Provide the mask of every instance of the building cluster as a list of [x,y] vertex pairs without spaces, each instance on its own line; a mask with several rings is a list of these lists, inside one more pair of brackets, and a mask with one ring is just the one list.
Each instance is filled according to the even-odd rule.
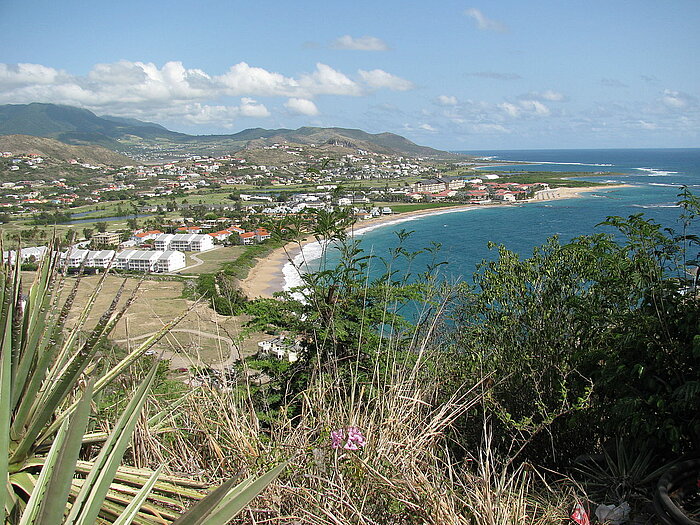
[[472,203],[487,203],[493,201],[513,202],[531,197],[538,191],[549,191],[549,187],[546,183],[528,184],[494,182],[499,176],[484,174],[486,181],[481,178],[467,179],[463,177],[451,177],[423,179],[411,185],[411,191],[406,194],[416,200],[423,200],[426,196],[433,200],[442,200],[462,193],[465,199]]
[[287,337],[284,335],[280,335],[274,338],[258,342],[258,351],[257,356],[262,359],[274,358],[280,361],[286,361],[290,363],[296,362],[299,358],[299,355],[302,350],[301,342],[296,339]]
[[438,173],[433,163],[423,159],[413,159],[360,150],[332,159],[313,146],[303,146],[287,144],[275,144],[264,147],[260,151],[277,150],[282,157],[264,160],[265,155],[257,157],[255,152],[244,152],[250,159],[230,155],[212,156],[189,156],[181,160],[146,166],[142,165],[120,167],[96,166],[75,160],[65,163],[82,169],[96,172],[79,180],[39,178],[48,165],[56,167],[56,162],[36,155],[17,155],[10,152],[1,153],[7,169],[18,174],[13,177],[27,180],[4,182],[5,195],[0,195],[0,206],[21,214],[30,214],[52,207],[70,207],[123,199],[125,192],[136,198],[149,198],[179,196],[202,189],[244,185],[255,186],[284,186],[304,184],[324,184],[343,180],[347,181],[432,176]]
[[176,271],[185,267],[185,254],[179,251],[171,250],[141,250],[129,249],[118,252],[114,250],[101,250],[97,251],[82,249],[73,247],[62,255],[62,259],[68,269],[86,269],[105,270],[111,268],[121,270],[149,273],[164,273]]

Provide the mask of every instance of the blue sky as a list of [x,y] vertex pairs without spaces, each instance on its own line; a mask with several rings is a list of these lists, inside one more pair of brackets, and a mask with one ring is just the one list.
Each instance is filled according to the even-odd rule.
[[553,148],[700,147],[700,0],[616,0],[579,2],[506,0],[477,3],[448,0],[434,3],[392,0],[366,1],[241,2],[236,0],[83,2],[79,1],[0,0],[0,103],[54,102],[84,107],[100,115],[110,114],[157,122],[173,130],[196,134],[230,133],[253,127],[337,126],[398,133],[418,143],[450,150]]

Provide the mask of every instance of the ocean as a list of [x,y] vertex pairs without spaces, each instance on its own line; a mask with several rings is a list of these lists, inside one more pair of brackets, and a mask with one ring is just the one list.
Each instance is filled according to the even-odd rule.
[[[440,244],[439,259],[449,262],[441,271],[450,280],[469,279],[479,262],[495,257],[495,251],[487,249],[489,241],[503,245],[524,257],[531,255],[533,248],[542,244],[551,236],[557,235],[563,243],[580,235],[609,231],[598,225],[609,216],[627,216],[640,213],[665,226],[676,227],[680,210],[677,204],[680,187],[686,186],[700,196],[700,148],[687,149],[533,150],[467,151],[460,152],[501,161],[500,167],[481,169],[487,173],[498,170],[519,171],[578,172],[591,173],[610,172],[610,175],[580,178],[614,184],[631,184],[628,188],[609,189],[601,188],[575,199],[535,202],[511,206],[487,207],[463,211],[446,211],[411,219],[387,223],[360,231],[361,245],[366,254],[384,256],[398,244],[397,230],[412,231],[404,246],[410,251],[417,251],[436,243]],[[311,269],[317,267],[321,249],[316,245],[309,245],[303,255]],[[301,284],[297,272],[290,264],[284,268],[286,289]],[[411,272],[418,273],[430,263],[432,256],[422,255],[412,263]],[[534,163],[527,165],[507,165],[507,161],[525,161]],[[330,249],[329,261],[333,262],[335,255]],[[295,262],[303,260],[301,254]]]

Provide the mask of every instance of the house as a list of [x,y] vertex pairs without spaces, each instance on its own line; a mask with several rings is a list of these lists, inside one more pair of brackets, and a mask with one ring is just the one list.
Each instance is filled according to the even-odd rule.
[[122,270],[128,270],[129,262],[130,258],[138,251],[133,249],[129,249],[121,252],[117,254],[114,260],[113,265],[114,268]]
[[77,268],[81,266],[88,255],[89,251],[84,249],[72,248],[61,257],[65,260],[66,267],[70,268]]
[[214,245],[212,236],[205,234],[162,234],[153,239],[154,249],[162,251],[172,250],[181,251],[204,251],[212,249]]
[[150,230],[148,231],[143,231],[136,233],[132,236],[131,240],[138,244],[140,244],[147,240],[153,239],[159,235],[163,234],[163,232],[156,230]]
[[256,236],[255,232],[244,232],[246,233],[239,234],[239,237],[241,244],[247,245],[254,244],[255,240],[256,240]]
[[208,235],[192,234],[175,234],[170,241],[169,250],[190,251],[198,251],[200,252],[212,249],[214,246],[212,237]]
[[200,234],[202,230],[202,228],[198,226],[183,226],[176,229],[176,232],[180,233],[191,234]]
[[262,341],[258,343],[259,350],[257,355],[263,358],[269,357],[273,357],[281,361],[285,360],[291,363],[296,362],[298,359],[301,346],[298,341],[292,342],[286,339],[284,335],[281,335],[273,339]]
[[215,240],[222,241],[224,241],[234,233],[228,230],[222,230],[222,231],[206,234],[210,236]]
[[94,268],[99,268],[106,269],[110,267],[116,253],[114,250],[102,250],[98,251],[89,251],[85,259],[85,267]]
[[255,235],[255,238],[258,243],[268,239],[272,236],[271,235],[266,229],[262,228],[258,228],[254,231]]
[[[41,261],[47,253],[48,249],[46,246],[40,246],[38,247],[29,247],[20,249],[19,256],[20,263],[25,263],[35,261]],[[3,252],[3,260],[11,264],[14,264],[16,259],[16,251],[11,250],[9,251]]]
[[165,251],[169,249],[170,243],[174,235],[172,234],[161,234],[153,238],[153,246],[155,250]]
[[132,271],[144,272],[146,273],[155,271],[156,264],[159,257],[163,252],[157,251],[129,250],[131,253],[128,259],[126,269]]

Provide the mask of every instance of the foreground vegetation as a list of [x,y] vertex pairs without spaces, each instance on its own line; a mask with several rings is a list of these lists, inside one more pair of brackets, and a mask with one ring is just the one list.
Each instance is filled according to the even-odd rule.
[[[668,231],[640,216],[607,220],[619,233],[585,236],[563,245],[553,238],[526,259],[498,246],[498,259],[481,265],[471,283],[444,284],[439,250],[433,245],[419,254],[402,247],[408,233],[399,233],[398,246],[384,259],[371,258],[345,237],[343,221],[329,214],[305,232],[303,225],[278,224],[278,242],[299,240],[310,233],[340,250],[340,264],[303,275],[304,286],[275,300],[245,301],[234,289],[200,277],[201,295],[211,293],[251,315],[250,328],[286,334],[302,346],[297,362],[249,361],[220,381],[195,387],[174,383],[145,353],[161,333],[126,354],[104,345],[106,336],[129,304],[116,301],[93,330],[85,330],[83,316],[68,326],[65,312],[72,304],[58,305],[54,291],[62,285],[53,262],[43,264],[22,308],[18,273],[3,269],[2,409],[0,435],[10,452],[0,469],[9,486],[4,504],[10,522],[53,523],[39,518],[45,506],[70,522],[83,507],[91,509],[83,520],[123,521],[169,522],[223,479],[269,472],[253,485],[238,486],[245,496],[228,506],[208,500],[210,515],[226,507],[230,516],[277,475],[263,495],[235,519],[247,523],[393,523],[474,524],[566,522],[574,505],[629,504],[634,518],[675,524],[674,511],[694,513],[692,483],[679,487],[669,465],[699,455],[700,431],[700,306],[697,295],[697,238],[691,233],[700,210],[698,199],[684,191],[679,231]],[[433,261],[418,275],[404,269],[419,255]],[[209,497],[228,493],[233,480]],[[256,382],[253,366],[267,378]],[[122,457],[129,467],[117,467]]]

